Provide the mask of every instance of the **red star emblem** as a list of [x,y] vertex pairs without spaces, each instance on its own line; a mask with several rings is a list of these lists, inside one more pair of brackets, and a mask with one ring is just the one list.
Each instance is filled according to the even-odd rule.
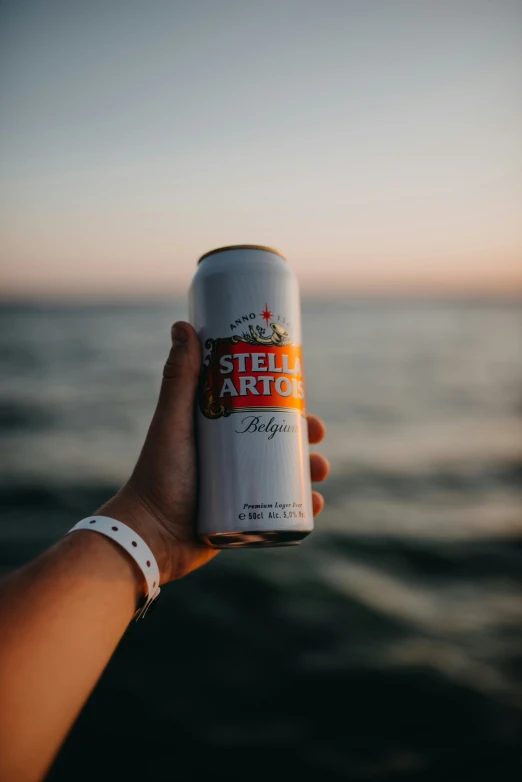
[[266,324],[266,328],[267,326],[268,328],[269,320],[274,315],[269,311],[268,306],[269,305],[265,304],[265,308],[263,312],[259,315],[265,320]]

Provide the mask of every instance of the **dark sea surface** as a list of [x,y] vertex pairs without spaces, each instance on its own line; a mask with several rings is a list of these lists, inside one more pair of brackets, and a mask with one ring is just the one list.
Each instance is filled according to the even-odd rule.
[[[332,472],[324,490],[327,505],[314,533],[299,548],[225,552],[206,568],[164,589],[159,607],[146,621],[131,626],[49,775],[54,782],[97,780],[297,779],[338,780],[518,780],[522,778],[522,307],[519,301],[356,301],[304,302],[304,321],[308,408],[326,419],[329,434],[320,449],[331,460]],[[28,560],[110,496],[127,477],[141,445],[154,407],[172,321],[187,314],[182,303],[47,305],[4,304],[0,311],[0,566],[4,572]]]

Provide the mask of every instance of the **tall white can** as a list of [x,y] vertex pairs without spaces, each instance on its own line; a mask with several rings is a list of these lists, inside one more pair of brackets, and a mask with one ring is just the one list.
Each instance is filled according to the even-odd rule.
[[313,530],[313,521],[301,337],[300,301],[297,279],[280,253],[268,247],[253,245],[239,245],[215,249],[201,257],[190,290],[190,318],[200,338],[203,360],[196,412],[196,423],[199,469],[198,534],[203,541],[214,548],[239,548],[297,544]]

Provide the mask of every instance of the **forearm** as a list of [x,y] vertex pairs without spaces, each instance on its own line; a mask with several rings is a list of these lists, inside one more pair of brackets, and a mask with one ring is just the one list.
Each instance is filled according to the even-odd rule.
[[104,669],[133,615],[142,586],[142,576],[133,562],[121,548],[104,536],[89,531],[78,531],[66,537],[36,560],[6,579],[0,586],[0,782],[31,782],[42,778],[78,714]]

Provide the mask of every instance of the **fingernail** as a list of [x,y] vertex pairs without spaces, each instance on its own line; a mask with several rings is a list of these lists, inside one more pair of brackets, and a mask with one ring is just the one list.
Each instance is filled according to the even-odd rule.
[[175,347],[184,346],[187,342],[187,334],[183,327],[176,323],[172,326],[171,333],[172,346]]

